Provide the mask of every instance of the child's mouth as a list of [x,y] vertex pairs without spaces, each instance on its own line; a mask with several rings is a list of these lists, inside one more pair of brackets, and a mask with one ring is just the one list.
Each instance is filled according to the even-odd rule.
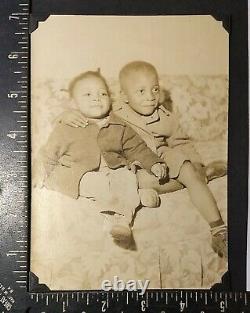
[[103,108],[103,106],[101,105],[92,105],[91,108]]
[[156,106],[156,105],[154,102],[153,104],[149,104],[142,106],[145,108],[152,108]]

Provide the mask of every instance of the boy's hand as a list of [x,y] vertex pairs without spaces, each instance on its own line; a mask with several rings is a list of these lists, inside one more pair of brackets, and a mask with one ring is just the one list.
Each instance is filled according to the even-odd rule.
[[168,178],[168,166],[167,168],[166,164],[162,163],[157,163],[152,166],[151,171],[158,179],[164,179]]
[[78,110],[69,110],[64,112],[56,119],[61,123],[68,125],[72,127],[81,127],[85,128],[88,124],[88,119]]

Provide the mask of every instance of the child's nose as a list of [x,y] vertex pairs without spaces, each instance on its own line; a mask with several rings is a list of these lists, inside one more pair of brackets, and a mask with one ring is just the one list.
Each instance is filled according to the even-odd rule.
[[96,101],[100,101],[100,96],[101,95],[97,94],[95,96],[94,94],[93,100]]
[[147,95],[147,100],[151,101],[155,100],[155,96],[152,91],[149,91]]

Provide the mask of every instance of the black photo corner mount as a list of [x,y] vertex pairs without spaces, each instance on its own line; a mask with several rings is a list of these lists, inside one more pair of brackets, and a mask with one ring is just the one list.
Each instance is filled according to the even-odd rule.
[[225,292],[233,290],[231,288],[230,272],[228,271],[222,276],[221,281],[221,283],[217,283],[210,288],[211,291],[220,292],[224,291]]
[[29,291],[32,292],[44,292],[46,293],[51,291],[47,286],[46,284],[41,284],[39,283],[39,279],[34,273],[30,271],[29,274]]
[[230,36],[231,22],[231,16],[222,14],[215,14],[217,13],[211,15],[218,21],[221,21],[222,23],[223,28],[229,33]]
[[29,32],[30,34],[36,30],[39,26],[39,22],[45,22],[49,16],[49,14],[39,15],[33,16],[35,15],[30,14],[29,19]]
[[[241,0],[237,1],[229,0],[223,0],[215,2],[211,2],[211,0],[198,1],[194,0],[182,0],[178,1],[174,0],[166,1],[160,0],[157,2],[140,0],[134,1],[107,0],[100,5],[99,0],[87,1],[83,2],[78,0],[72,0],[70,3],[65,0],[58,1],[54,0],[33,0],[30,21],[30,33],[34,31],[38,26],[40,22],[44,21],[51,15],[156,15],[212,15],[217,21],[221,21],[224,28],[229,34],[229,39],[230,47],[229,52],[230,56],[229,61],[229,100],[228,123],[228,212],[229,238],[229,259],[228,263],[229,269],[222,278],[222,282],[214,285],[210,290],[217,291],[241,291],[246,290],[246,271],[247,239],[248,196],[248,85],[248,51],[247,38],[248,34],[247,13],[247,0]],[[39,285],[39,279],[33,274],[31,274],[32,283],[30,285],[31,289],[37,288],[41,290],[48,288],[47,286]]]

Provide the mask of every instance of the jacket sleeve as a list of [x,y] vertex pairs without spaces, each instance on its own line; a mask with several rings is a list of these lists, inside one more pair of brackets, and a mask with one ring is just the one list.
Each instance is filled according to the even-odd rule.
[[165,163],[162,159],[157,156],[146,144],[134,130],[128,126],[125,126],[125,128],[122,139],[123,149],[125,156],[129,162],[129,164],[131,164],[135,162],[139,162],[141,166],[149,172],[151,172],[151,169],[154,164],[159,163]]
[[45,145],[40,151],[40,155],[39,159],[45,171],[45,174],[47,178],[53,170],[59,163],[59,159],[65,154],[67,146],[67,136],[65,133],[65,126],[61,125],[57,125],[52,132],[49,137],[46,144]]
[[167,138],[167,143],[170,148],[174,148],[187,155],[193,163],[202,163],[201,158],[199,154],[196,150],[193,142],[188,135],[184,132],[179,123],[179,119],[175,115],[175,127],[173,128],[173,132],[171,136]]

